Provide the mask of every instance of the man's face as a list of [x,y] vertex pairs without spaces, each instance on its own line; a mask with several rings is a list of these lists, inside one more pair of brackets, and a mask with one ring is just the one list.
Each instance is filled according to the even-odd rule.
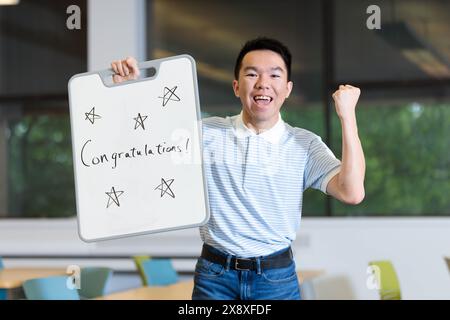
[[248,121],[254,126],[267,129],[273,126],[278,120],[279,111],[284,101],[289,95],[292,89],[293,83],[288,80],[287,69],[283,59],[278,53],[268,50],[255,50],[247,53],[243,58],[238,80],[233,80],[233,87],[236,97],[239,97],[242,103],[244,121]]

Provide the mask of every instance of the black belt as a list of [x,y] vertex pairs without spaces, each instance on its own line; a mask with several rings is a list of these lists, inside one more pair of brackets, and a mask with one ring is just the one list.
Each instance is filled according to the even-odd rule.
[[[282,252],[276,255],[268,257],[260,257],[260,265],[262,269],[269,269],[285,267],[292,263],[292,252],[290,247],[289,249]],[[232,256],[230,263],[230,269],[243,271],[244,270],[257,270],[257,258],[237,258],[236,256]],[[223,254],[216,253],[209,250],[208,245],[204,245],[202,250],[201,257],[211,262],[227,266],[227,256]]]

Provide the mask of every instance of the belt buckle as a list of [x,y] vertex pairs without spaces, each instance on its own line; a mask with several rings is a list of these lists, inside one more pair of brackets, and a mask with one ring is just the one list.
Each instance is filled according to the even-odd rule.
[[238,266],[239,262],[239,260],[243,261],[244,260],[252,262],[253,261],[252,259],[240,258],[236,258],[235,261],[235,270],[242,271],[248,271],[252,269],[246,268],[241,268]]

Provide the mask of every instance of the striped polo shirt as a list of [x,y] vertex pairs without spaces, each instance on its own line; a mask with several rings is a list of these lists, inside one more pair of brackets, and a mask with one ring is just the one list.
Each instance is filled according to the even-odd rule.
[[203,119],[203,154],[210,209],[210,219],[206,225],[200,227],[200,235],[204,242],[218,249],[240,257],[251,257],[267,255],[288,247],[295,238],[300,225],[303,195],[303,191],[310,187],[326,192],[328,181],[340,171],[340,162],[323,142],[319,136],[307,130],[290,126],[281,119],[270,129],[257,135],[243,124],[242,114],[226,118],[214,117]]

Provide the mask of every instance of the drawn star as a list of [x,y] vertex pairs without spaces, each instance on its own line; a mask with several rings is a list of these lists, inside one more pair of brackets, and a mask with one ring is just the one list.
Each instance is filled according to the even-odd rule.
[[125,192],[123,191],[116,191],[114,187],[112,187],[110,192],[104,192],[108,195],[108,199],[107,208],[113,203],[115,203],[119,208],[120,206],[119,200],[118,198]]
[[162,106],[166,106],[166,104],[170,101],[181,101],[180,99],[175,93],[177,86],[176,86],[171,89],[167,88],[169,87],[164,87],[164,92],[162,97],[160,96],[157,98],[163,99],[163,103]]
[[174,180],[175,179],[170,179],[166,181],[164,178],[161,178],[161,184],[156,187],[155,190],[157,189],[161,190],[161,197],[162,197],[166,194],[170,195],[173,198],[175,198],[175,196],[171,188],[170,187]]
[[100,119],[102,117],[99,115],[95,114],[95,107],[94,107],[88,112],[90,113],[85,113],[86,117],[85,120],[89,120],[93,125],[96,119]]
[[144,122],[148,117],[149,116],[142,116],[139,112],[138,115],[136,118],[132,118],[136,121],[134,129],[136,130],[138,127],[142,127],[143,131],[144,129],[145,131]]

